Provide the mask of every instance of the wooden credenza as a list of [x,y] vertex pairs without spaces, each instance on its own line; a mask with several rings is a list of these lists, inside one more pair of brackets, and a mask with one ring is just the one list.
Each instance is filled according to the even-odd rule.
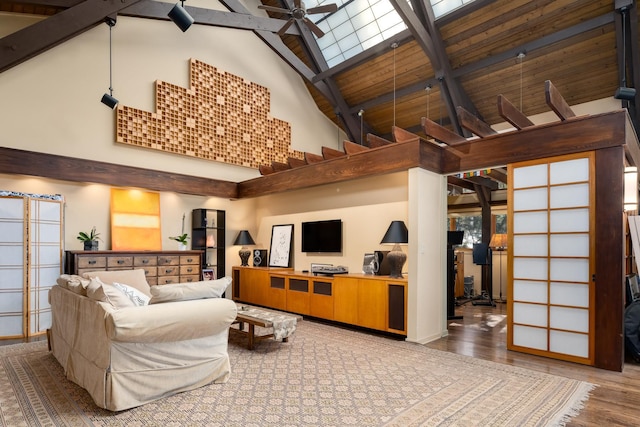
[[342,274],[331,277],[287,270],[256,267],[233,267],[233,299],[237,301],[367,328],[402,335],[407,335],[407,278],[394,279],[387,276],[376,276],[360,274]]
[[113,270],[144,269],[149,285],[161,285],[188,282],[193,282],[201,280],[201,264],[202,251],[65,251],[65,273],[81,275],[85,272],[97,270]]

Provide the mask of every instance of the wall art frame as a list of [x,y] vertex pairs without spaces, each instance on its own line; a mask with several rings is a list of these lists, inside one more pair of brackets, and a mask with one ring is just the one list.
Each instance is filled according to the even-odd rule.
[[272,228],[271,241],[269,255],[269,267],[291,267],[292,263],[293,235],[294,227],[293,223],[283,225],[273,225]]

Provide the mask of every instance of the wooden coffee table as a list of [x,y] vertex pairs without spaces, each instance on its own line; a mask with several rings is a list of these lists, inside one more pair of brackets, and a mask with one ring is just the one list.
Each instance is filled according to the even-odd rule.
[[[248,349],[253,350],[256,341],[269,338],[280,339],[284,342],[288,342],[288,338],[294,333],[296,327],[297,321],[302,320],[302,316],[296,314],[288,313],[242,304],[236,304],[238,309],[236,318],[234,322],[239,324],[238,332],[248,335]],[[272,333],[265,335],[255,335],[255,326],[272,329]],[[243,330],[245,322],[248,326],[248,331]]]

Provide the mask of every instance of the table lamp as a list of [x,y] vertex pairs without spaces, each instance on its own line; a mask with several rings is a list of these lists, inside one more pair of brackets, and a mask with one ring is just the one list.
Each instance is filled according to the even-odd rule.
[[242,246],[239,252],[239,255],[241,259],[241,266],[248,266],[248,260],[252,252],[245,246],[250,245],[256,245],[250,234],[247,230],[241,230],[235,240],[233,245],[240,245]]
[[390,273],[390,278],[402,278],[402,269],[407,257],[402,251],[399,245],[408,243],[408,230],[403,221],[392,221],[388,229],[381,242],[381,244],[394,244],[392,250],[388,253],[387,257],[389,261]]

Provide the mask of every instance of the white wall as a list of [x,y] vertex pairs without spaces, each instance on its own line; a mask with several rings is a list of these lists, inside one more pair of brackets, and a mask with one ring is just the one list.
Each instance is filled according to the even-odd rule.
[[[272,226],[282,224],[294,224],[294,266],[296,270],[310,269],[310,263],[323,263],[347,266],[350,272],[358,273],[362,272],[363,254],[378,250],[390,250],[390,247],[379,244],[392,220],[401,220],[407,222],[408,215],[407,172],[402,172],[302,190],[261,197],[257,200],[256,213],[256,228],[250,231],[256,243],[256,248],[269,249]],[[301,253],[301,223],[307,221],[328,220],[340,218],[343,222],[343,252],[338,254]],[[408,271],[409,259],[404,270]]]
[[[260,176],[256,169],[234,166],[115,143],[115,112],[101,103],[100,99],[109,87],[109,26],[102,24],[0,74],[2,132],[0,136],[0,146],[147,168],[232,181],[240,181]],[[320,154],[323,145],[338,149],[345,137],[318,109],[301,78],[251,31],[194,25],[184,34],[171,22],[119,16],[113,31],[113,80],[114,96],[124,105],[155,112],[154,81],[161,80],[188,88],[189,59],[194,58],[268,88],[271,95],[271,116],[291,123],[293,149]],[[41,18],[0,13],[0,37],[37,21]]]
[[[94,225],[101,236],[100,249],[107,250],[111,249],[110,217],[110,185],[73,183],[33,177],[0,174],[0,190],[5,190],[41,194],[60,194],[64,196],[64,250],[81,250],[84,245],[76,238],[79,231],[89,231]],[[183,213],[185,216],[185,231],[191,235],[191,210],[198,208],[220,209],[226,211],[226,271],[229,275],[232,265],[238,264],[237,257],[238,248],[232,245],[238,231],[252,225],[254,220],[253,214],[255,201],[251,200],[231,201],[226,199],[211,197],[191,196],[168,192],[160,192],[162,245],[162,250],[177,250],[178,243],[168,238],[181,233]]]

